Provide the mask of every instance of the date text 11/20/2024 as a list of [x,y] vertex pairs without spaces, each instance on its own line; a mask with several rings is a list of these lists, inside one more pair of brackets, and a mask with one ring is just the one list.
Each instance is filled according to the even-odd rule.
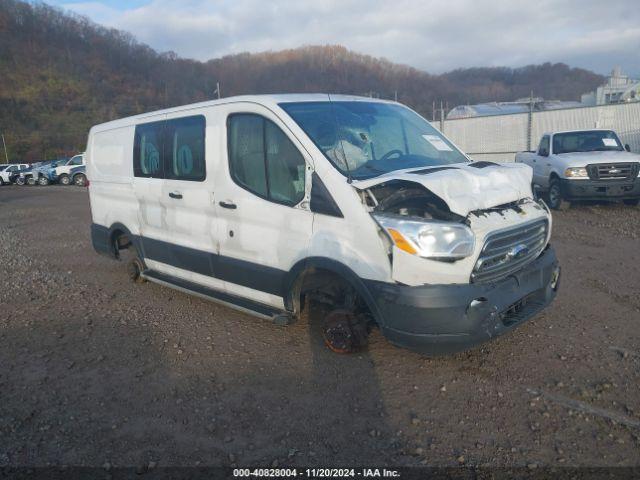
[[277,478],[298,476],[310,478],[355,478],[359,477],[364,478],[395,478],[400,477],[400,473],[396,470],[383,468],[363,468],[359,469],[341,468],[309,468],[305,469],[287,468],[247,469],[238,468],[233,470],[233,477],[239,478],[244,477],[273,477]]

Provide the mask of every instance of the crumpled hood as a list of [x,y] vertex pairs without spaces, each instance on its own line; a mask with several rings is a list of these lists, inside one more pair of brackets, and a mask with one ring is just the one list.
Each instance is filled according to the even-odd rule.
[[566,161],[572,165],[583,166],[590,164],[624,163],[629,162],[640,162],[640,155],[635,154],[624,151],[592,151],[590,152],[575,152],[563,154],[557,154],[556,158]]
[[376,185],[394,180],[400,180],[419,183],[444,201],[452,212],[465,217],[472,211],[486,209],[532,197],[532,169],[527,165],[519,163],[501,164],[493,164],[489,162],[475,162],[427,168],[415,168],[396,171],[367,180],[354,180],[352,184],[359,189],[366,189]]

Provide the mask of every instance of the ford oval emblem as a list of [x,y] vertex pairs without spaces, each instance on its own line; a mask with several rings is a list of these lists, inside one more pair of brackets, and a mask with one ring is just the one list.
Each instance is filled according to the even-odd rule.
[[513,259],[517,259],[521,258],[525,256],[529,253],[529,248],[527,245],[523,244],[518,244],[510,249],[507,254],[509,258]]

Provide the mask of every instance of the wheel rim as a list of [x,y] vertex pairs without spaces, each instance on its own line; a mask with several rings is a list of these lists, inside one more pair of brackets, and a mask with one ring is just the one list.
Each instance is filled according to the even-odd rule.
[[85,182],[85,180],[84,176],[81,175],[77,177],[75,181],[76,185],[80,186],[84,186]]
[[69,184],[69,180],[68,177],[62,177],[60,181],[63,185],[65,185]]
[[324,322],[323,329],[323,335],[325,343],[329,349],[337,353],[350,353],[354,351],[354,338],[350,323],[350,312],[342,310],[335,310],[327,315]]

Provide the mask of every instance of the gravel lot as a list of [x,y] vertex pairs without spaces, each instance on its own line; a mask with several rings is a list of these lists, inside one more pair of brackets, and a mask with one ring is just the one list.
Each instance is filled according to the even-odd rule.
[[514,332],[469,353],[432,360],[392,346],[376,331],[366,353],[343,357],[327,351],[314,331],[314,316],[285,328],[154,284],[129,284],[123,264],[97,255],[90,246],[88,197],[85,189],[54,187],[0,187],[0,465],[168,466],[173,465],[394,465],[605,466],[640,465],[640,209],[618,205],[580,205],[554,215],[554,243],[563,268],[561,292],[552,307]]

